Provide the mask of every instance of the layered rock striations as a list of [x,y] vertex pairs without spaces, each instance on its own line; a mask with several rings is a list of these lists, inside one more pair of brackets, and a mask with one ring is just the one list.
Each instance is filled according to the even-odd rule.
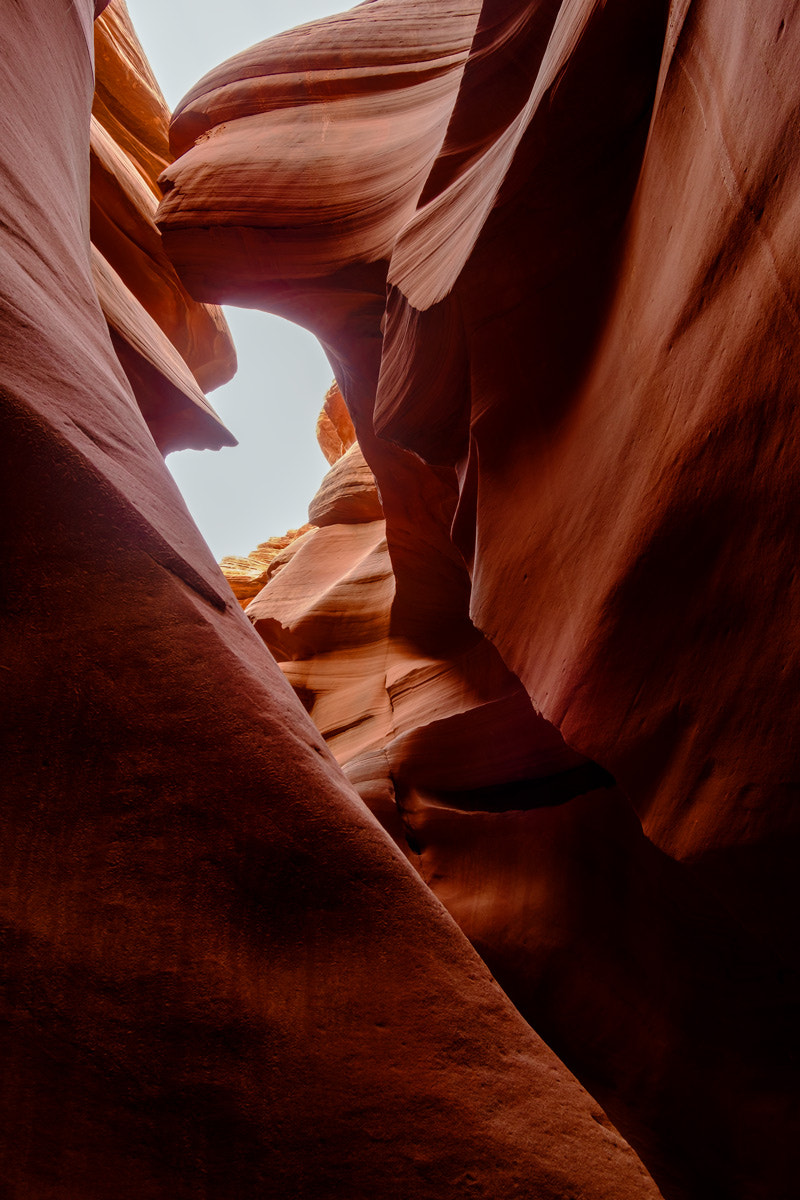
[[[467,614],[469,582],[462,557],[446,533],[457,497],[451,469],[430,472],[412,452],[374,437],[372,415],[381,354],[386,287],[386,262],[401,226],[409,220],[444,138],[478,19],[479,3],[437,5],[435,10],[397,0],[376,0],[372,4],[262,43],[208,75],[181,105],[170,127],[171,146],[182,158],[160,180],[166,195],[158,216],[165,246],[187,287],[197,298],[265,306],[312,329],[330,355],[367,461],[379,479],[390,476],[394,484],[382,496],[398,589],[393,618],[433,649],[462,648],[475,640]],[[426,388],[449,387],[445,359],[426,370]],[[419,548],[427,543],[431,551],[423,562]]]
[[[3,0],[3,138],[0,148],[0,414],[4,461],[0,655],[3,803],[0,807],[0,1055],[0,1190],[15,1196],[94,1200],[152,1197],[376,1197],[389,1189],[409,1197],[656,1198],[660,1191],[600,1107],[516,1010],[456,926],[360,800],[235,600],[185,509],[141,410],[136,388],[157,407],[168,372],[129,380],[118,355],[121,337],[144,356],[142,313],[125,297],[130,323],[121,331],[102,309],[93,278],[89,236],[93,18],[104,6],[87,0],[25,4]],[[288,635],[306,637],[301,599],[286,597]],[[381,549],[369,533],[355,571],[374,554],[369,578],[380,575]],[[310,539],[375,527],[373,521],[322,526]],[[120,267],[108,259],[107,287],[119,301]],[[376,637],[386,604],[374,602]]]
[[225,556],[220,563],[220,568],[241,606],[245,608],[267,583],[274,569],[273,564],[294,541],[309,532],[313,528],[309,523],[299,528],[288,530],[284,536],[274,536],[261,543],[247,556]]
[[[552,804],[614,783],[609,774],[568,748],[556,730],[535,713],[523,688],[484,639],[461,655],[433,658],[391,628],[396,583],[386,539],[386,525],[376,484],[357,442],[336,460],[308,508],[313,524],[270,559],[263,588],[244,608],[362,797],[397,837],[400,848],[420,866],[421,828],[430,805],[498,810]],[[236,592],[235,559],[224,559],[222,568]]]
[[[363,501],[348,510],[350,472],[341,469],[360,449],[355,445],[334,465],[309,509],[321,522],[271,560],[263,589],[244,608],[360,796],[469,937],[522,1012],[603,1102],[655,1174],[666,1195],[699,1195],[707,1185],[725,1194],[768,1195],[786,1184],[786,1120],[793,1073],[788,999],[770,954],[753,943],[707,889],[647,839],[626,795],[606,770],[569,747],[557,729],[536,713],[525,690],[486,640],[459,655],[435,658],[391,630],[395,584],[383,520],[374,519]],[[734,1129],[746,1129],[750,1142],[724,1162],[717,1156]],[[755,1035],[750,1022],[764,1005],[770,1007],[772,1027]],[[771,1097],[767,1122],[754,1109]]]
[[[327,349],[380,495],[385,523],[340,523],[315,532],[247,609],[350,774],[527,1016],[612,1113],[669,1196],[789,1197],[794,1187],[790,1159],[797,983],[795,874],[798,693],[795,473],[797,266],[792,237],[797,196],[796,61],[800,26],[785,6],[623,0],[436,6],[377,0],[248,50],[201,80],[176,113],[158,223],[187,288],[202,301],[237,300],[290,316],[316,332]],[[573,769],[617,786],[558,790]],[[445,702],[425,674],[458,680]],[[415,654],[421,665],[416,692],[404,681]],[[391,696],[416,698],[401,718]]]
[[236,442],[220,421],[203,392],[229,380],[237,366],[232,343],[221,309],[192,300],[165,254],[154,219],[158,200],[157,178],[169,162],[168,109],[133,29],[124,0],[112,0],[95,24],[96,83],[91,124],[90,224],[95,285],[116,351],[155,440],[164,453],[182,448],[213,449]]

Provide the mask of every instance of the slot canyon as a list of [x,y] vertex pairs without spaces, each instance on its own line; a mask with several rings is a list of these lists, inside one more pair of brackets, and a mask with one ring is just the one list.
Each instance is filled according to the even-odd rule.
[[[794,1200],[798,1193],[798,812],[800,793],[800,8],[796,0],[376,0],[259,42],[207,73],[170,114],[123,0],[0,0],[0,418],[3,424],[0,831],[0,1200]],[[207,395],[237,370],[223,304],[284,316],[317,336],[332,367],[315,433],[330,467],[298,530],[270,529],[250,556],[214,560],[163,461],[168,452],[236,444]]]

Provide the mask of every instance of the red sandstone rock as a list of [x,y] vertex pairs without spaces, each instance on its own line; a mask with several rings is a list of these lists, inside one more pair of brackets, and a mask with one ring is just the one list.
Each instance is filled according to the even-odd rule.
[[[386,551],[384,522],[375,521],[357,526],[331,525],[315,531],[293,550],[290,569],[287,564],[274,578],[270,591],[268,617],[271,632],[261,634],[282,659],[305,658],[310,653],[380,640],[387,635],[389,610],[394,591],[394,580]],[[248,615],[259,627],[262,614],[260,601],[257,597],[248,608]],[[308,558],[314,563],[312,571],[303,570]]]
[[360,448],[356,443],[334,465],[309,507],[309,520],[317,526],[339,524],[355,524],[382,519],[383,512],[374,477],[364,459]]
[[316,435],[321,449],[328,462],[332,465],[356,442],[356,433],[338,385],[335,381],[326,394],[322,410],[317,420]]
[[217,448],[236,444],[200,390],[213,388],[231,378],[237,362],[222,310],[192,301],[164,253],[160,235],[154,223],[157,200],[156,178],[168,162],[168,110],[133,29],[124,0],[113,0],[95,26],[97,77],[91,129],[91,237],[96,250],[96,285],[116,349],[138,401],[162,452],[184,448]]
[[[478,2],[421,7],[394,0],[376,2],[257,46],[211,72],[179,107],[170,131],[174,150],[188,152],[161,177],[166,194],[158,216],[165,246],[190,291],[199,298],[261,305],[310,327],[321,338],[335,364],[366,460],[378,479],[392,477],[392,487],[381,493],[398,590],[393,617],[395,628],[427,644],[434,654],[461,649],[476,639],[467,615],[470,580],[447,532],[458,496],[451,470],[433,478],[415,455],[375,439],[372,423],[386,287],[386,258],[404,221],[410,217],[443,140],[478,17]],[[458,387],[443,358],[426,379],[426,389]],[[382,31],[377,55],[371,34],[380,19]],[[432,549],[426,562],[419,555],[421,543]]]
[[109,328],[112,343],[155,441],[162,453],[184,448],[207,449],[236,444],[211,407],[185,362],[161,328],[145,311],[121,279],[92,244],[92,270],[94,286]]
[[658,1190],[600,1109],[518,1014],[467,943],[353,792],[225,585],[170,478],[116,357],[92,283],[88,244],[92,2],[47,0],[35,6],[4,4],[4,133],[0,179],[0,304],[5,586],[0,624],[4,804],[0,808],[0,909],[2,913],[0,1182],[9,1195],[96,1200],[154,1197],[376,1197],[391,1187],[411,1197],[653,1198]]
[[275,569],[273,565],[283,552],[297,540],[312,530],[313,526],[307,524],[297,529],[289,530],[284,536],[273,537],[262,543],[246,557],[238,556],[227,556],[220,561],[220,568],[240,604],[244,609],[251,599],[258,594],[265,585]]
[[[787,1155],[787,1005],[796,981],[794,783],[798,772],[797,523],[794,515],[797,267],[794,243],[798,23],[778,0],[734,12],[720,0],[502,3],[446,8],[378,1],[250,50],[206,76],[178,110],[171,137],[182,157],[166,171],[160,220],[166,244],[190,290],[203,300],[242,299],[306,323],[326,344],[382,500],[396,589],[388,630],[427,659],[451,663],[483,650],[479,629],[572,749],[613,772],[622,786],[546,812],[479,812],[481,787],[447,786],[466,746],[493,746],[502,721],[441,730],[443,775],[423,787],[410,778],[402,814],[429,879],[521,1007],[615,1114],[670,1196],[790,1197],[795,1183]],[[335,704],[319,711],[327,690],[346,689],[346,656],[328,636],[323,652],[286,670],[336,746]],[[378,766],[388,743],[354,753],[359,706],[352,690],[341,701],[353,778],[392,824],[394,796]],[[376,722],[382,661],[373,643],[365,651],[363,713]],[[414,770],[435,762],[422,691],[412,732]],[[304,561],[303,653],[311,641],[314,560]],[[338,587],[325,552],[323,598]]]

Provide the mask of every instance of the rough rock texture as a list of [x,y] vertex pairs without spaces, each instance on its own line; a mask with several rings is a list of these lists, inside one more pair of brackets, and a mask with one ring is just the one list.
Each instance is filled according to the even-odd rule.
[[70,1200],[276,1197],[373,1199],[390,1191],[410,1198],[513,1197],[655,1200],[659,1191],[600,1108],[521,1017],[446,913],[359,800],[235,601],[175,489],[116,356],[92,281],[89,242],[89,163],[93,17],[103,4],[36,0],[2,0],[4,133],[0,148],[0,416],[4,457],[0,655],[3,803],[0,809],[0,1185],[8,1196]]
[[[531,812],[512,792],[483,796],[480,745],[491,759],[506,720],[439,729],[435,701],[419,689],[403,819],[411,821],[421,869],[524,1013],[603,1102],[671,1197],[790,1198],[796,1187],[788,1150],[796,1133],[797,908],[798,654],[797,392],[800,267],[796,252],[799,18],[783,1],[500,0],[439,6],[379,0],[255,47],[208,74],[176,113],[160,221],[167,248],[192,294],[206,301],[233,299],[288,315],[315,331],[326,346],[382,500],[395,597],[384,612],[390,584],[377,521],[317,531],[248,610],[344,762],[395,743],[381,646],[398,640],[426,660],[451,664],[490,654],[529,696],[542,738],[557,733],[576,756],[614,775],[618,787]],[[340,721],[328,692],[342,691]],[[362,682],[349,688],[347,661]]]
[[90,145],[91,160],[90,219],[95,284],[116,351],[157,444],[165,452],[182,448],[213,449],[237,444],[206,399],[204,392],[230,379],[237,362],[222,310],[191,299],[165,254],[154,220],[157,206],[157,177],[169,161],[168,131],[169,112],[135,34],[124,0],[113,0],[94,26],[97,81],[93,105]]
[[356,442],[355,430],[340,390],[338,384],[334,381],[326,394],[323,408],[318,418],[316,432],[318,442],[327,461],[332,465]]

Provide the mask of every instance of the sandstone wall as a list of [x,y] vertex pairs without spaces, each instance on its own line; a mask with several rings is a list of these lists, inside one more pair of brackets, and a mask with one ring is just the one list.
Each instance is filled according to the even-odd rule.
[[[380,0],[250,49],[202,79],[176,113],[159,226],[183,280],[200,300],[235,299],[298,319],[325,344],[383,503],[386,551],[373,531],[316,534],[248,609],[343,762],[524,1012],[603,1101],[671,1196],[788,1196],[797,990],[796,883],[798,740],[796,421],[798,261],[795,246],[798,20],[785,4],[620,0],[435,6]],[[442,721],[437,687],[420,688],[400,750],[391,701],[398,644],[404,662],[479,663]],[[539,733],[502,739],[514,722],[474,700],[490,657],[501,677],[524,686]],[[617,787],[578,791],[559,809],[541,807],[553,777],[591,764]],[[574,759],[537,775],[513,755],[555,735]],[[389,610],[375,605],[379,554],[388,554],[395,582]],[[330,634],[331,611],[343,619],[341,645]],[[369,564],[371,587],[351,589]]]
[[0,905],[3,952],[0,970],[0,1187],[7,1195],[54,1200],[160,1197],[374,1197],[394,1191],[409,1197],[656,1198],[658,1189],[596,1102],[521,1017],[445,911],[361,802],[233,597],[180,499],[117,356],[93,280],[89,237],[93,19],[92,0],[1,1],[4,139],[0,143],[0,414],[4,437],[0,659],[3,803],[0,807]]

